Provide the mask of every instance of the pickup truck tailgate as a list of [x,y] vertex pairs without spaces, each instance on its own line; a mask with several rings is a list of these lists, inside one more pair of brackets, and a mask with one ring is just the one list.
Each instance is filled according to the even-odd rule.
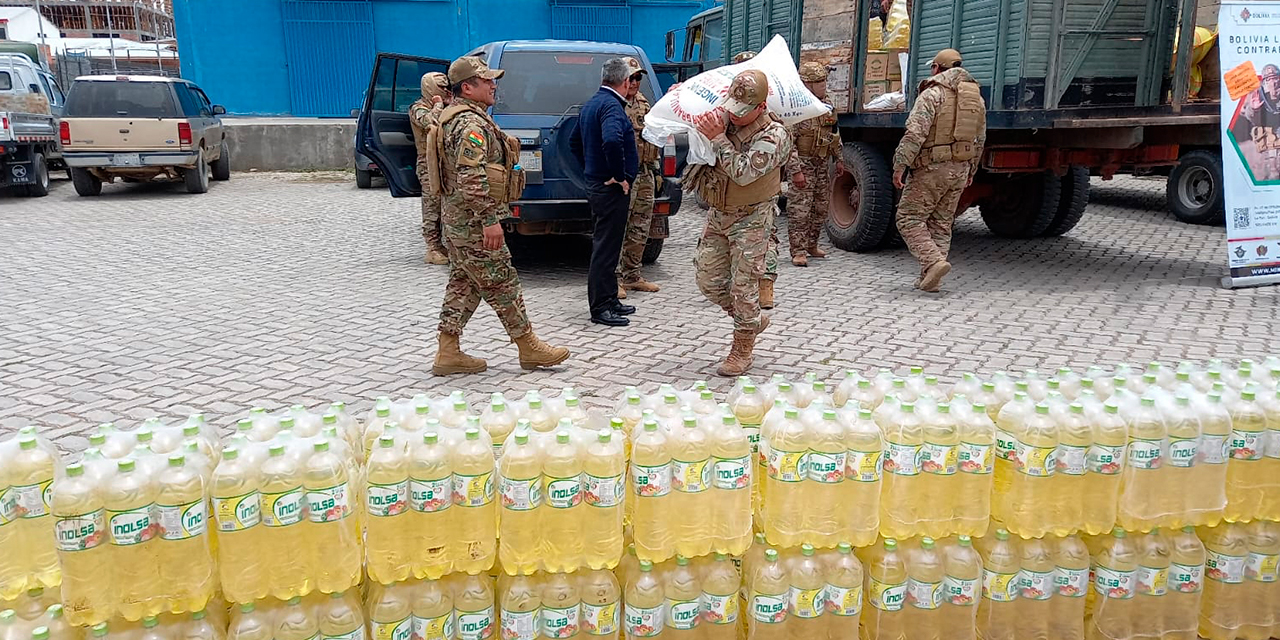
[[62,119],[68,125],[71,141],[66,147],[68,151],[87,151],[98,150],[107,151],[125,149],[132,151],[153,151],[176,150],[182,148],[179,139],[179,124],[187,121],[180,119],[135,118],[100,118],[76,117]]

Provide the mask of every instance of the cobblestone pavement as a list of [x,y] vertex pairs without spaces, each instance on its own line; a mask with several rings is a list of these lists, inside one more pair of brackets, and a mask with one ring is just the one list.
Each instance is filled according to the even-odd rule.
[[[45,199],[0,199],[0,434],[30,422],[48,428],[64,449],[82,449],[89,426],[110,419],[130,425],[144,417],[204,411],[224,425],[256,403],[272,408],[296,402],[312,406],[340,398],[364,410],[373,397],[464,389],[477,401],[483,393],[576,386],[590,405],[611,405],[625,384],[652,391],[660,383],[709,379],[719,392],[731,384],[712,375],[731,340],[731,321],[702,298],[694,283],[692,255],[703,216],[688,206],[674,220],[666,251],[644,275],[663,286],[661,293],[632,295],[639,310],[628,329],[606,328],[588,323],[585,283],[588,243],[573,239],[527,241],[519,263],[531,317],[539,335],[574,352],[564,367],[550,372],[523,373],[493,313],[483,304],[462,340],[466,349],[490,360],[487,374],[441,379],[429,374],[446,268],[423,265],[417,200],[390,198],[382,188],[360,192],[344,174],[237,175],[201,196],[188,195],[178,186],[108,185],[100,198],[78,198],[65,180]],[[1081,224],[1064,238],[1011,241],[989,235],[974,211],[960,220],[955,239],[954,270],[940,296],[914,291],[915,264],[903,248],[863,256],[838,251],[805,269],[783,264],[773,324],[758,344],[753,374],[811,372],[831,380],[843,369],[920,364],[948,379],[964,372],[1164,360],[1258,357],[1275,351],[1280,314],[1276,288],[1227,291],[1216,284],[1224,269],[1223,229],[1184,226],[1163,209],[1164,181],[1124,178],[1095,184],[1093,200]]]

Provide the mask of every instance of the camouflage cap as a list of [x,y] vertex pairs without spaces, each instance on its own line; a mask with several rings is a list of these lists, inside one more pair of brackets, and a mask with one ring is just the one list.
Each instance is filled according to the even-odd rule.
[[436,72],[430,72],[423,75],[421,79],[421,90],[422,96],[428,100],[436,96],[443,97],[449,92],[448,79],[444,73]]
[[755,69],[748,69],[737,74],[730,85],[728,98],[723,106],[731,114],[738,117],[744,116],[766,101],[769,93],[769,88],[766,75],[762,71]]
[[826,81],[829,73],[827,66],[817,62],[810,61],[802,63],[799,68],[799,74],[802,81],[815,83]]
[[633,76],[636,72],[647,74],[647,70],[643,66],[637,58],[631,57],[624,57],[623,59],[629,71]]
[[737,53],[732,59],[732,64],[737,64],[751,59],[755,57],[756,53],[752,51],[748,50]]
[[465,56],[453,61],[448,70],[448,79],[451,84],[456,84],[474,77],[480,77],[486,79],[495,80],[502,77],[506,73],[502,70],[491,70],[485,62],[478,57],[470,56]]
[[962,56],[957,50],[948,48],[938,52],[930,62],[931,65],[937,65],[945,69],[949,69],[954,67],[962,62]]

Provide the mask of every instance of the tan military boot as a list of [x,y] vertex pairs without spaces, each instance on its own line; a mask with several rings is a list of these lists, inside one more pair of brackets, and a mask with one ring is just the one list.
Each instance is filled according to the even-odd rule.
[[922,276],[919,287],[922,290],[928,292],[938,292],[940,288],[941,279],[951,270],[951,264],[945,260],[941,260],[929,266]]
[[477,373],[484,372],[487,368],[487,363],[482,359],[470,356],[462,352],[459,345],[459,336],[443,332],[439,332],[438,337],[438,349],[432,370],[435,375],[441,376],[460,373]]
[[808,265],[808,260],[806,255],[802,254],[793,256],[791,261],[794,266],[807,267]]
[[819,248],[816,244],[808,249],[808,253],[809,257],[818,258],[825,258],[829,255],[825,251]]
[[730,352],[726,359],[717,369],[717,375],[728,377],[734,377],[744,375],[749,369],[753,363],[752,353],[756,337],[756,332],[744,330],[736,330]]
[[424,258],[425,263],[433,265],[447,265],[449,262],[447,255],[442,251],[435,248],[429,248]]
[[774,281],[762,278],[759,282],[759,301],[761,309],[774,309]]
[[617,297],[619,300],[627,298],[627,294],[625,288],[620,284],[619,284],[617,293]]
[[641,279],[634,282],[627,282],[620,285],[623,289],[644,292],[657,292],[661,289],[657,284]]
[[561,363],[570,356],[569,349],[562,347],[554,347],[540,340],[533,332],[529,332],[513,341],[518,345],[520,366],[524,369],[529,370],[551,367]]

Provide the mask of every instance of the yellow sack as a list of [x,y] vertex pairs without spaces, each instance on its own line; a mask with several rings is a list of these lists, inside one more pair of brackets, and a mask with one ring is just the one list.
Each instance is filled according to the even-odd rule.
[[1216,32],[1204,27],[1196,27],[1195,31],[1193,52],[1192,57],[1192,63],[1197,64],[1201,62],[1215,43],[1218,36]]
[[1199,97],[1199,93],[1202,87],[1203,77],[1202,71],[1200,65],[1195,65],[1190,68],[1189,91],[1189,97],[1194,98]]
[[868,50],[879,50],[884,48],[884,29],[882,20],[878,17],[874,17],[869,20],[868,25]]
[[907,10],[905,0],[895,0],[890,9],[885,27],[886,33],[884,48],[895,49],[905,49],[909,47],[910,29],[910,20]]

